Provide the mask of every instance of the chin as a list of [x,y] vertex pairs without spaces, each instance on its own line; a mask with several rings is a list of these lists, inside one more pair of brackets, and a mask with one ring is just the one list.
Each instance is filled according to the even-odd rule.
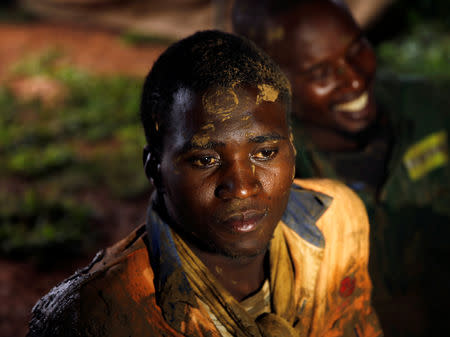
[[268,251],[270,241],[261,246],[261,244],[255,245],[247,245],[244,247],[243,245],[235,246],[237,245],[229,246],[216,246],[212,247],[215,253],[234,259],[250,259],[258,256],[263,255]]
[[371,122],[372,121],[366,120],[364,121],[360,121],[355,123],[340,125],[340,127],[339,127],[343,132],[351,134],[359,134],[359,133],[364,131],[365,130],[370,126]]

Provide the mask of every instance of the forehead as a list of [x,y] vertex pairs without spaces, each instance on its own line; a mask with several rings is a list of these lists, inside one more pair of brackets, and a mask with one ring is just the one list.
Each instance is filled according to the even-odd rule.
[[185,141],[199,135],[205,135],[216,138],[226,138],[230,135],[243,134],[248,130],[262,127],[266,131],[276,129],[281,132],[288,129],[285,108],[280,99],[280,92],[272,86],[267,84],[261,84],[255,87],[225,87],[217,86],[200,93],[194,92],[188,89],[180,89],[174,96],[174,101],[170,120],[169,135],[176,143]]
[[343,53],[353,40],[360,34],[360,30],[350,13],[343,7],[329,1],[311,1],[298,6],[288,14],[278,18],[283,21],[286,31],[286,43],[290,44],[291,64],[299,70],[304,70],[316,64],[331,58],[336,57]]

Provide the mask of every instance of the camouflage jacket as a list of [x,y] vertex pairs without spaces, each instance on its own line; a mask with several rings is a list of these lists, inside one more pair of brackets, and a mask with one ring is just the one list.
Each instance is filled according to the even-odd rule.
[[371,223],[371,274],[374,279],[376,290],[387,287],[389,291],[402,291],[407,286],[427,278],[442,277],[431,271],[443,268],[437,264],[438,256],[449,255],[448,239],[450,232],[450,164],[448,160],[448,152],[450,117],[448,109],[450,105],[449,83],[430,82],[385,78],[379,80],[376,92],[377,102],[380,109],[386,112],[389,118],[393,136],[393,142],[387,163],[385,180],[376,191],[364,185],[346,180],[337,173],[326,154],[314,149],[300,123],[294,121],[294,135],[298,154],[296,166],[297,172],[302,178],[323,177],[341,180],[353,189],[365,203]]

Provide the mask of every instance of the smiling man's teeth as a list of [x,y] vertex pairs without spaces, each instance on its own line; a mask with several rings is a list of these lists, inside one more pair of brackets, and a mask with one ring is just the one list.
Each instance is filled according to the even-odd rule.
[[368,101],[368,93],[364,92],[361,96],[352,101],[336,105],[335,108],[336,110],[349,112],[353,114],[351,115],[356,118],[360,116],[359,115],[358,112],[364,108],[367,105]]

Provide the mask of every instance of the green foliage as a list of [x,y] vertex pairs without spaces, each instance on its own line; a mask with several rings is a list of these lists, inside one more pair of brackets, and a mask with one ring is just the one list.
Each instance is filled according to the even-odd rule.
[[13,67],[12,72],[14,76],[29,78],[36,76],[45,76],[59,82],[67,90],[68,94],[63,103],[53,107],[48,107],[37,101],[25,103],[18,100],[5,88],[0,88],[0,107],[5,113],[0,116],[0,173],[30,178],[49,180],[49,176],[58,176],[61,181],[60,189],[72,191],[84,180],[94,184],[90,187],[107,186],[113,194],[120,197],[134,197],[145,192],[149,185],[142,173],[141,152],[145,140],[138,118],[141,84],[141,79],[118,76],[95,76],[71,67],[65,66],[60,62],[63,56],[57,49],[51,49],[40,54],[23,60]]
[[414,27],[422,24],[425,22],[433,22],[440,25],[447,30],[450,28],[450,22],[449,18],[450,12],[450,5],[448,0],[398,0],[393,4],[403,11],[403,15],[406,13],[408,21],[410,27]]
[[55,169],[60,169],[70,164],[74,159],[74,155],[70,149],[66,146],[53,145],[49,145],[45,148],[33,147],[26,148],[22,150],[11,154],[7,163],[7,168],[12,173],[16,173],[22,176],[29,177],[33,177],[54,172]]
[[140,45],[159,44],[168,45],[177,41],[172,38],[158,35],[153,35],[132,31],[128,31],[122,34],[121,39],[126,43],[132,45]]
[[10,72],[10,78],[26,79],[36,77],[49,78],[62,86],[66,94],[61,102],[48,105],[36,98],[32,101],[23,101],[6,86],[0,86],[0,176],[2,180],[19,181],[26,191],[22,194],[9,193],[0,186],[0,254],[26,256],[32,252],[40,260],[56,252],[80,253],[84,251],[96,237],[97,230],[89,228],[95,218],[92,210],[83,205],[83,194],[101,189],[116,198],[135,198],[148,192],[149,184],[142,170],[142,149],[145,144],[145,137],[139,121],[139,107],[142,79],[122,76],[97,76],[63,64],[64,55],[54,48],[42,53],[20,61]]
[[413,32],[399,39],[383,43],[378,47],[377,52],[381,69],[385,72],[400,74],[405,74],[418,76],[446,78],[450,78],[450,33],[438,27],[431,25],[423,24],[414,28]]
[[114,137],[123,145],[117,151],[100,153],[95,157],[95,167],[98,176],[98,180],[103,182],[109,189],[114,196],[121,198],[132,198],[138,195],[143,195],[148,189],[149,184],[142,167],[142,144],[145,144],[145,136],[140,124],[129,125],[117,130]]
[[32,254],[37,261],[43,261],[52,254],[73,254],[82,252],[92,244],[93,235],[90,231],[90,225],[93,219],[93,212],[87,207],[79,204],[72,199],[47,198],[31,188],[20,194],[10,194],[4,190],[0,191],[0,252],[7,255],[20,256]]

